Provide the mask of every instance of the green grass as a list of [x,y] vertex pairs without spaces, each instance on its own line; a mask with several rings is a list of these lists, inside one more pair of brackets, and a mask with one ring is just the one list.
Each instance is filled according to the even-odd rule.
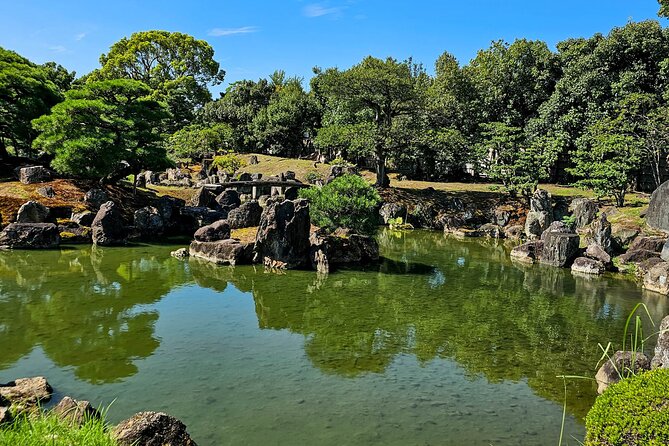
[[0,446],[116,446],[117,442],[111,437],[106,422],[102,419],[89,419],[80,427],[70,425],[67,421],[63,421],[56,415],[47,412],[38,416],[20,416],[11,423],[4,425],[0,425]]

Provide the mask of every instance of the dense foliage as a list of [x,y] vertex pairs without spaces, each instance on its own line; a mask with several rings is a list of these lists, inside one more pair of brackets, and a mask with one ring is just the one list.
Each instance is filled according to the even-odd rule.
[[5,445],[38,446],[48,445],[55,446],[87,445],[92,446],[116,446],[117,442],[112,436],[108,426],[104,419],[96,418],[87,418],[81,426],[77,426],[53,413],[47,412],[39,416],[31,415],[22,415],[9,424],[0,427],[0,444]]
[[611,445],[633,445],[656,446],[669,444],[669,413],[667,409],[669,390],[669,369],[657,369],[639,375],[630,377],[618,383],[611,386],[598,398],[586,418],[586,446]]
[[300,190],[300,196],[310,200],[310,213],[312,221],[315,225],[330,230],[334,230],[338,228],[346,228],[358,233],[373,233],[377,227],[377,207],[381,201],[377,192],[362,177],[355,175],[344,175],[319,188],[309,188]]

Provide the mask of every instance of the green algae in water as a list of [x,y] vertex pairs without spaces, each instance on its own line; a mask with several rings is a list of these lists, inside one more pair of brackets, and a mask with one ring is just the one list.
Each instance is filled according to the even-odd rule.
[[[634,283],[608,277],[592,279],[573,277],[568,270],[513,265],[504,246],[480,240],[461,241],[431,232],[418,231],[402,234],[387,231],[379,234],[384,261],[379,267],[340,271],[325,277],[304,270],[276,274],[252,267],[227,268],[192,260],[183,263],[168,256],[174,246],[141,246],[114,249],[84,248],[47,252],[0,252],[0,383],[22,376],[46,375],[57,392],[54,400],[66,394],[104,404],[113,403],[109,415],[114,422],[141,410],[163,410],[183,420],[200,445],[215,444],[398,444],[540,445],[558,442],[563,398],[562,374],[593,376],[600,354],[597,342],[620,341],[626,317],[637,302],[644,301],[658,321],[667,311],[665,297],[642,293]],[[583,437],[582,420],[596,396],[594,383],[578,380],[569,383],[567,445]]]

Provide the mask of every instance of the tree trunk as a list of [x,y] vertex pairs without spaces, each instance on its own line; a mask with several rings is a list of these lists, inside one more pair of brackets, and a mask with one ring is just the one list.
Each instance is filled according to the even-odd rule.
[[0,138],[0,160],[5,161],[9,159],[10,157],[8,152],[7,151],[5,142],[3,138]]
[[385,187],[386,166],[385,167],[386,161],[385,156],[381,149],[377,149],[376,158],[377,162],[376,171],[376,187],[382,188]]

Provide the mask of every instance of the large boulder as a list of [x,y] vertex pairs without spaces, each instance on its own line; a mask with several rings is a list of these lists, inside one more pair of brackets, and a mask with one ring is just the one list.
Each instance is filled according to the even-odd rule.
[[613,269],[613,265],[611,256],[599,245],[595,243],[591,243],[593,244],[588,245],[585,252],[585,256],[589,258],[600,262],[609,270]]
[[256,262],[263,263],[268,266],[280,268],[296,268],[306,266],[309,260],[310,245],[309,238],[310,229],[309,202],[303,199],[293,201],[287,200],[282,202],[269,204],[263,212],[256,237],[254,249]]
[[660,185],[653,193],[651,197],[648,210],[646,216],[646,223],[653,228],[669,232],[669,180]]
[[598,204],[593,200],[585,198],[576,198],[571,202],[569,209],[572,213],[572,217],[574,218],[576,228],[581,228],[590,224],[596,217],[598,210]]
[[540,237],[553,221],[552,218],[552,214],[544,211],[531,211],[527,214],[525,226],[525,235],[531,240],[535,239]]
[[540,261],[541,263],[557,267],[566,267],[570,266],[572,261],[577,257],[579,249],[579,243],[580,237],[576,234],[569,234],[552,232],[547,234],[543,241],[544,245]]
[[652,258],[660,257],[659,253],[655,251],[646,250],[642,249],[636,250],[631,250],[622,255],[618,259],[621,264],[640,263]]
[[0,247],[5,247],[15,249],[48,249],[57,248],[60,243],[60,237],[57,225],[53,223],[11,223],[4,228],[0,234]]
[[113,201],[108,201],[101,206],[91,226],[93,243],[102,246],[126,245],[127,241],[127,233],[121,211],[117,205]]
[[253,256],[253,244],[241,242],[235,239],[226,239],[215,241],[201,241],[195,240],[191,242],[189,249],[189,254],[191,257],[198,258],[221,265],[233,265],[251,264]]
[[31,166],[19,169],[19,181],[24,184],[32,184],[46,182],[51,181],[52,177],[51,172],[43,166]]
[[606,214],[602,213],[600,217],[594,220],[591,224],[591,232],[592,242],[606,251],[609,255],[613,253],[612,228],[610,223],[607,218]]
[[241,201],[239,195],[237,191],[232,189],[225,189],[222,193],[215,197],[215,201],[219,204],[218,205],[224,208],[231,209],[235,208],[241,205]]
[[28,378],[20,378],[5,384],[0,384],[0,401],[5,401],[9,402],[11,406],[21,408],[36,406],[39,402],[46,402],[50,400],[53,390],[52,388],[44,377],[39,376]]
[[667,237],[647,236],[639,236],[630,244],[628,249],[629,251],[640,250],[646,250],[661,253],[665,244],[667,240]]
[[22,205],[17,213],[16,222],[19,223],[41,223],[52,222],[50,218],[50,212],[49,208],[35,201],[28,201]]
[[133,446],[137,445],[146,446],[196,446],[196,444],[190,437],[184,424],[177,419],[164,413],[152,412],[141,412],[134,415],[130,418],[121,422],[113,429],[112,434],[120,446]]
[[512,259],[525,263],[533,263],[538,261],[541,257],[544,246],[544,242],[539,240],[525,243],[516,247],[511,251],[510,255]]
[[158,210],[163,220],[167,232],[174,233],[189,232],[188,231],[184,231],[182,217],[180,210],[185,206],[185,201],[181,199],[169,196],[162,196],[155,204],[155,206]]
[[95,213],[88,211],[82,211],[84,212],[72,213],[70,219],[70,220],[82,226],[89,227],[91,226],[95,218]]
[[553,221],[546,230],[542,232],[541,236],[541,240],[545,240],[549,233],[555,233],[572,234],[574,233],[573,229],[568,226],[568,225],[561,221]]
[[204,187],[200,187],[190,201],[190,205],[194,207],[205,207],[214,208],[217,206],[216,199],[216,195]]
[[658,262],[644,275],[643,288],[652,291],[660,293],[665,295],[669,295],[669,262]]
[[228,223],[232,229],[251,227],[254,227],[259,225],[263,210],[258,201],[253,200],[244,203],[237,208],[230,211],[227,218]]
[[381,220],[384,224],[388,224],[390,220],[398,218],[406,219],[407,215],[407,208],[403,205],[398,203],[388,202],[390,203],[385,203],[380,207],[379,213]]
[[642,229],[637,226],[632,225],[616,224],[612,224],[612,237],[615,242],[614,248],[620,252],[621,252],[632,243],[634,239],[638,236]]
[[641,352],[621,351],[616,351],[614,355],[601,366],[597,373],[595,378],[598,385],[597,393],[601,394],[612,384],[619,382],[622,376],[626,376],[650,369],[650,362],[647,356]]
[[109,197],[106,191],[101,189],[93,188],[86,192],[84,196],[84,201],[90,208],[94,209],[98,209],[105,203],[109,201]]
[[585,257],[577,257],[574,261],[571,267],[571,271],[576,273],[597,275],[602,274],[606,271],[605,265],[600,261]]
[[530,212],[545,212],[550,214],[551,223],[553,219],[552,213],[553,211],[551,196],[550,193],[545,190],[537,188],[530,199]]
[[144,238],[152,239],[163,235],[165,228],[165,224],[160,212],[156,207],[151,206],[147,206],[134,211],[134,226],[139,231],[140,235]]
[[71,425],[76,426],[81,426],[89,420],[99,418],[101,415],[99,411],[93,407],[89,401],[82,400],[80,401],[74,399],[66,395],[51,411],[62,420]]
[[651,362],[651,368],[669,368],[669,316],[663,317],[663,319],[659,327],[659,333],[654,352],[654,356]]
[[338,266],[349,265],[358,265],[365,264],[379,260],[379,247],[377,241],[372,237],[354,234],[347,237],[339,237],[335,235],[328,235],[320,233],[313,233],[310,238],[311,245],[310,254],[312,265],[318,272],[325,273],[329,272]]
[[226,220],[220,220],[208,225],[204,226],[200,228],[195,232],[194,237],[196,241],[203,242],[211,242],[223,240],[230,238],[230,226]]

